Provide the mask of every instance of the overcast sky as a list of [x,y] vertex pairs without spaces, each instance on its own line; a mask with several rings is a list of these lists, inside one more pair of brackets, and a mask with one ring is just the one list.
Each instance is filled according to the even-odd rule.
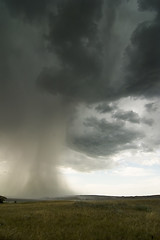
[[56,196],[75,193],[80,194],[130,195],[160,194],[160,122],[160,44],[160,0],[35,0],[0,0],[0,126],[0,185],[2,193],[9,196],[24,196],[29,197]]

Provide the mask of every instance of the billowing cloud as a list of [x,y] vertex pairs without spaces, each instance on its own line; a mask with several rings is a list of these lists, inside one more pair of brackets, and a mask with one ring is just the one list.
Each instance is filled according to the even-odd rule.
[[145,118],[145,117],[141,119],[141,122],[150,126],[152,126],[154,122],[154,120],[150,118]]
[[160,10],[160,2],[157,0],[138,0],[139,8],[142,10],[153,10],[157,12],[159,12]]
[[152,102],[153,103],[149,103],[145,105],[147,111],[150,112],[154,112],[158,109],[158,105],[157,107],[156,103]]
[[[25,1],[15,0],[14,2],[11,0],[3,0],[1,1],[5,2],[9,9],[12,15],[16,17],[18,16],[22,18],[22,19],[26,18],[27,20],[32,21],[36,19],[41,19],[47,13],[47,9],[49,8],[51,1],[52,0],[40,0],[42,1],[36,0],[32,1],[32,0]],[[55,4],[53,3],[57,1],[52,1],[52,4]]]
[[125,121],[128,121],[132,123],[138,124],[143,123],[148,125],[151,126],[153,125],[154,120],[150,118],[143,117],[141,118],[137,113],[132,111],[127,111],[119,110],[115,112],[112,116],[114,118]]
[[[42,70],[38,80],[41,86],[54,94],[60,94],[73,101],[90,102],[94,102],[101,101],[106,99],[111,100],[117,99],[123,96],[132,95],[146,95],[158,94],[158,82],[157,78],[158,70],[158,52],[154,50],[158,44],[159,40],[156,34],[158,26],[158,21],[153,21],[149,23],[143,23],[139,25],[132,37],[131,45],[127,49],[128,63],[126,67],[127,69],[125,75],[127,80],[124,80],[119,71],[119,65],[123,66],[123,60],[121,63],[116,61],[122,60],[122,55],[125,48],[125,43],[122,44],[122,32],[118,32],[117,27],[117,21],[121,22],[121,27],[124,22],[123,18],[130,9],[131,3],[118,0],[110,1],[111,0],[99,1],[81,0],[77,2],[72,0],[64,1],[40,1],[40,5],[35,1],[24,1],[22,2],[17,0],[16,4],[9,0],[4,1],[12,12],[21,19],[24,17],[29,20],[34,19],[39,19],[40,16],[45,18],[45,24],[43,24],[45,40],[48,47],[49,51],[56,55],[57,60],[51,66],[47,66]],[[146,51],[150,45],[155,46],[150,52]],[[142,68],[147,69],[146,78]],[[114,70],[119,75],[113,74]],[[141,9],[145,5],[141,3]],[[143,41],[143,35],[146,42]],[[132,69],[133,65],[136,70]],[[117,29],[117,34],[114,33]],[[122,49],[117,46],[122,46]],[[137,55],[141,53],[141,56]],[[139,88],[136,87],[138,84]]]
[[[54,94],[60,94],[73,101],[91,103],[106,100],[112,100],[117,99],[124,93],[121,89],[121,80],[119,76],[115,76],[114,72],[118,73],[119,69],[118,63],[121,59],[125,45],[121,39],[123,32],[118,32],[117,28],[123,26],[125,21],[124,17],[125,7],[123,11],[121,4],[122,1],[102,1],[96,0],[92,1],[88,0],[81,0],[77,2],[72,0],[59,3],[60,8],[57,10],[56,14],[52,13],[49,19],[49,33],[47,37],[49,49],[55,53],[59,61],[56,67],[45,68],[41,74],[38,81],[43,88]],[[117,19],[118,17],[121,26],[118,26]]]
[[117,109],[116,104],[108,104],[104,102],[105,103],[102,103],[95,107],[95,110],[96,108],[97,112],[102,113],[107,113],[112,111],[116,109],[116,107]]
[[140,123],[140,118],[138,114],[132,111],[119,111],[121,110],[117,111],[117,112],[113,114],[113,117],[121,120],[133,122],[131,123]]
[[[159,96],[160,92],[159,90],[160,84],[159,78],[160,60],[160,53],[159,55],[160,50],[159,46],[160,36],[160,20],[159,15],[156,15],[153,21],[147,21],[140,23],[134,32],[131,39],[131,44],[127,48],[126,55],[128,56],[126,66],[126,81],[124,87],[127,93],[131,95],[147,96],[148,97]],[[140,10],[155,10],[159,12],[159,1],[153,1],[139,0]]]
[[69,140],[71,147],[72,147],[77,150],[84,152],[92,156],[109,156],[125,149],[132,149],[137,148],[137,146],[136,141],[143,138],[143,134],[138,131],[133,130],[126,128],[124,123],[121,121],[108,122],[106,119],[99,120],[93,117],[88,119],[84,122],[84,126],[89,130],[86,130],[85,134],[77,136],[78,135],[73,135]]

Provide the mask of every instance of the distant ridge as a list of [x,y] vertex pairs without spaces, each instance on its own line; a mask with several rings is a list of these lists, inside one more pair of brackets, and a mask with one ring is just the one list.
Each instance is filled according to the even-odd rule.
[[72,195],[68,196],[56,197],[51,198],[53,197],[36,198],[38,199],[34,198],[32,199],[31,197],[30,199],[24,198],[7,198],[7,201],[5,202],[15,202],[16,200],[17,204],[19,202],[28,202],[45,201],[59,201],[57,200],[66,201],[80,201],[91,200],[96,201],[105,200],[128,199],[160,199],[160,195],[155,195],[137,196],[115,196],[97,195]]
[[54,199],[57,200],[105,200],[122,199],[142,199],[146,198],[144,199],[153,198],[160,198],[160,195],[154,195],[138,196],[114,196],[98,195],[73,195],[75,196],[71,196],[61,197],[53,198],[54,201]]

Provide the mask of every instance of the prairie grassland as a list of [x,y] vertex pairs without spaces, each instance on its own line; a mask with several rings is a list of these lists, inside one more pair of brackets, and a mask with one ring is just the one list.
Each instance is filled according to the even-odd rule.
[[0,240],[152,240],[150,239],[160,240],[160,199],[152,199],[144,200],[119,200],[97,201],[64,201],[42,202],[31,203],[3,204],[0,205]]

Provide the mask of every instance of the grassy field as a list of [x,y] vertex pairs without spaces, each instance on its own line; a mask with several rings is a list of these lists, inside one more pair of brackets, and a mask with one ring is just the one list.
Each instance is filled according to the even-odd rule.
[[80,240],[152,240],[150,239],[160,240],[160,200],[158,199],[136,200],[119,200],[97,201],[64,201],[42,202],[31,203],[3,204],[0,205],[0,240]]

